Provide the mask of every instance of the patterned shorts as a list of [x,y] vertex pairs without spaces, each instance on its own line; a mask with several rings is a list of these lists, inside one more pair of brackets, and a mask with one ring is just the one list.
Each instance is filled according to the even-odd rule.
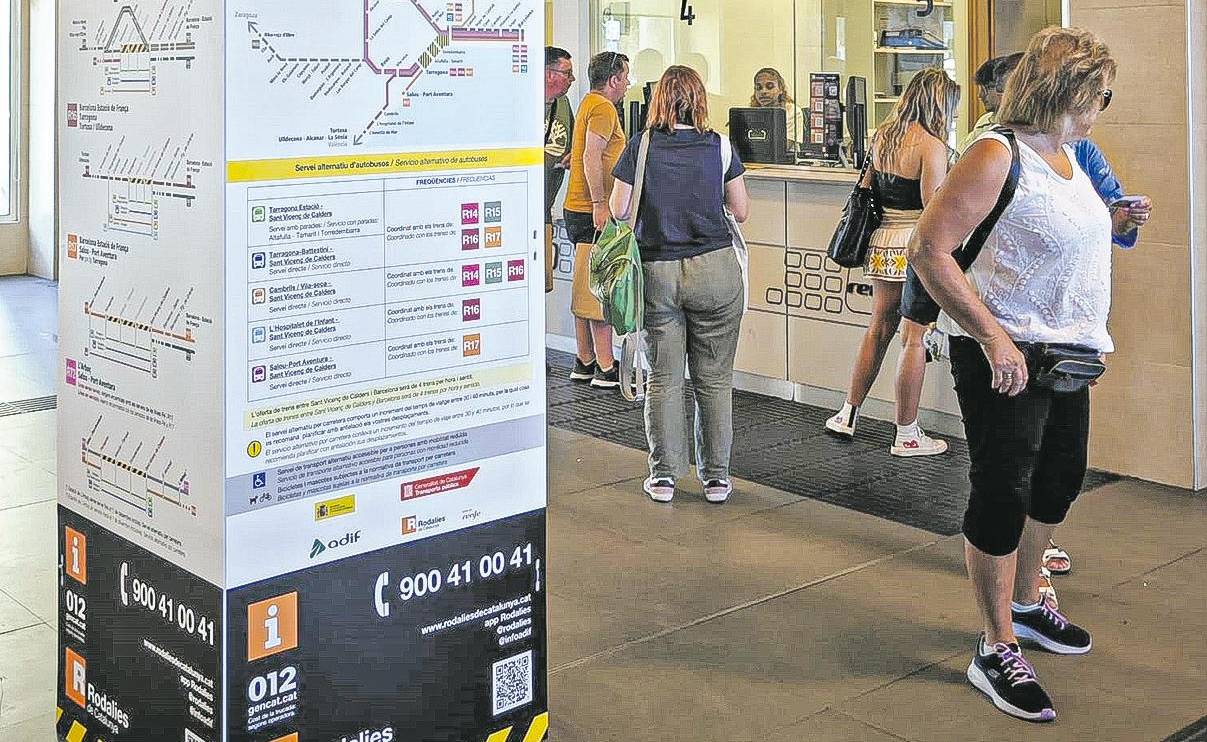
[[885,209],[881,225],[869,238],[869,247],[865,261],[864,277],[893,282],[905,282],[907,265],[907,247],[921,212]]

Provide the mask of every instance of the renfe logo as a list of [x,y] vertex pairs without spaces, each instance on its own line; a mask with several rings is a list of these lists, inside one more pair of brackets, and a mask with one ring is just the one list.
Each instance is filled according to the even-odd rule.
[[464,225],[478,224],[480,220],[480,208],[478,203],[466,203],[461,205],[461,223]]
[[468,229],[462,231],[462,236],[461,245],[463,251],[477,250],[481,245],[481,237],[479,229]]
[[464,322],[476,321],[481,319],[481,300],[476,298],[463,300],[462,313],[462,317]]
[[470,287],[480,285],[481,273],[479,266],[475,264],[463,265],[461,270],[462,280],[463,287]]
[[248,638],[247,657],[249,662],[296,648],[298,644],[298,592],[290,593],[248,605]]
[[521,259],[508,261],[507,268],[507,280],[510,282],[523,281],[525,277],[525,261]]
[[503,283],[503,262],[491,262],[484,265],[485,283],[488,284]]
[[86,660],[68,647],[65,651],[65,674],[64,683],[65,695],[80,707],[87,709],[87,699]]
[[503,247],[502,227],[486,227],[484,231],[485,235],[485,248],[490,249]]
[[494,201],[492,202],[486,202],[482,204],[484,222],[488,224],[497,224],[502,222],[502,205],[500,201]]

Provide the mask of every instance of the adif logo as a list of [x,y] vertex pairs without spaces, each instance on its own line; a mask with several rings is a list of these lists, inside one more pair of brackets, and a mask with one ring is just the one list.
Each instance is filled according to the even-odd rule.
[[335,539],[325,542],[317,538],[314,541],[311,548],[310,559],[313,559],[330,549],[332,550],[354,544],[358,542],[362,531],[348,532],[341,539]]
[[87,709],[87,699],[86,660],[68,647],[65,651],[65,677],[64,687],[66,696],[80,707]]
[[391,742],[395,739],[393,726],[388,726],[379,730],[367,729],[361,731],[355,736],[342,736],[337,742]]

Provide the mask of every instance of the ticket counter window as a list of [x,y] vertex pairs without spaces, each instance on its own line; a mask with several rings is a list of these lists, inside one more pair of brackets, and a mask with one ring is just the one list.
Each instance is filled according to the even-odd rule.
[[[926,14],[927,3],[913,0],[745,0],[690,0],[694,18],[691,24],[681,18],[682,0],[592,0],[592,50],[618,50],[632,58],[634,87],[627,101],[642,101],[645,83],[655,81],[669,64],[685,64],[699,71],[708,91],[714,128],[725,129],[731,108],[783,105],[786,111],[786,134],[792,151],[802,155],[826,119],[813,94],[824,74],[838,74],[838,89],[845,90],[850,76],[866,79],[868,132],[884,120],[913,75],[930,66],[941,66],[970,94],[967,76],[968,0],[934,0],[932,10]],[[966,131],[969,122],[960,120],[957,132]],[[852,132],[844,129],[843,135],[849,142]]]
[[[692,0],[691,4],[695,17],[690,25],[681,18],[682,0],[592,0],[592,51],[620,51],[631,58],[633,87],[625,103],[643,100],[645,84],[657,81],[666,67],[675,64],[690,66],[699,73],[708,92],[713,127],[724,130],[730,108],[769,105],[780,105],[793,114],[787,117],[789,135],[798,136],[793,127],[803,124],[803,114],[796,102],[795,36],[793,25],[794,0]],[[762,92],[756,91],[756,74],[765,69],[777,73],[761,75]]]
[[[960,84],[964,94],[968,94],[967,74],[968,36],[967,0],[936,0],[930,4],[911,0],[797,0],[796,46],[797,54],[798,88],[806,86],[814,73],[838,73],[843,81],[853,76],[867,80],[869,132],[885,120],[911,78],[924,68],[941,67]],[[956,131],[966,131],[967,122],[960,121]]]

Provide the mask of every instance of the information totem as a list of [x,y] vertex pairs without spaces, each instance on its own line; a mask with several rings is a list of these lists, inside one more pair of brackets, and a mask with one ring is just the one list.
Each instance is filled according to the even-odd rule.
[[60,564],[59,736],[74,742],[536,742],[547,736],[545,497],[546,493],[543,288],[542,2],[461,0],[62,0],[58,7],[60,240],[59,528]]

